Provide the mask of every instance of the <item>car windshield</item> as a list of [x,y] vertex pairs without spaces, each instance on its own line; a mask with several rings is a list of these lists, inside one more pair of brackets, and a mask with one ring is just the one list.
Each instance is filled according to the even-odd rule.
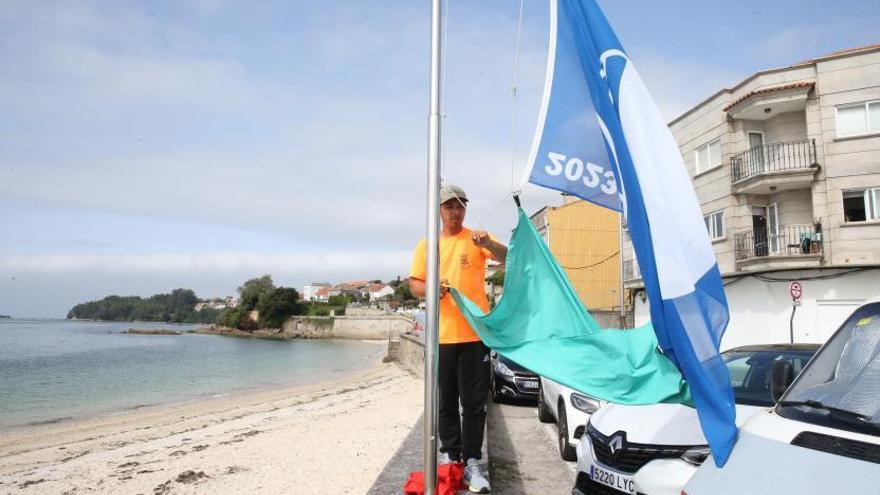
[[875,431],[880,427],[880,302],[862,306],[852,314],[822,349],[814,361],[796,380],[779,403],[785,405],[799,406],[815,410],[811,413],[842,421],[858,421]]
[[813,355],[815,351],[800,349],[768,349],[764,350],[733,350],[723,353],[722,356],[728,368],[737,404],[770,407],[774,404],[770,389],[771,371],[775,362],[781,360],[788,361],[792,366],[795,374],[799,373],[806,365]]

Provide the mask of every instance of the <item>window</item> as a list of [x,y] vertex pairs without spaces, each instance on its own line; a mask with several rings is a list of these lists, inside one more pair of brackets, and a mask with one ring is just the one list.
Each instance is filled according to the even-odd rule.
[[720,138],[712,141],[697,148],[695,152],[696,170],[697,174],[721,165],[721,142]]
[[724,237],[724,224],[723,211],[717,211],[704,216],[704,221],[711,240],[716,240]]
[[873,188],[864,190],[843,190],[843,201],[845,222],[858,222],[870,220],[880,220],[880,188]]
[[859,135],[871,133],[880,133],[880,101],[873,101],[837,107],[837,135],[842,137]]
[[721,355],[727,367],[730,375],[736,402],[738,404],[768,407],[773,405],[770,385],[773,366],[776,361],[786,361],[791,364],[796,376],[799,371],[804,368],[813,355],[814,351],[777,351],[769,349],[753,351],[727,351]]

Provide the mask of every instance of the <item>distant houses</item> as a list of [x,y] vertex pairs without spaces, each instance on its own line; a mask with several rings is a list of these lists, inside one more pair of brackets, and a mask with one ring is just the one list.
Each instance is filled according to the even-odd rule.
[[330,297],[341,295],[364,301],[375,302],[379,301],[386,297],[394,294],[394,289],[387,284],[378,281],[356,280],[357,281],[342,282],[334,285],[324,282],[314,282],[303,287],[303,300],[307,301],[322,302],[328,302]]
[[383,283],[377,284],[371,284],[368,288],[369,299],[371,303],[372,302],[378,301],[385,297],[390,296],[394,294],[394,289],[388,285]]
[[209,309],[217,310],[221,310],[229,308],[236,308],[239,304],[239,299],[229,296],[225,298],[215,298],[195,303],[194,311],[198,312]]
[[323,296],[325,301],[328,296],[326,293],[328,288],[332,287],[331,283],[323,282],[312,282],[312,283],[303,287],[302,298],[305,301],[319,301],[319,292]]
[[331,293],[332,286],[326,286],[318,289],[310,299],[310,301],[324,302],[328,302],[331,295],[338,295],[338,291],[334,291],[335,294]]

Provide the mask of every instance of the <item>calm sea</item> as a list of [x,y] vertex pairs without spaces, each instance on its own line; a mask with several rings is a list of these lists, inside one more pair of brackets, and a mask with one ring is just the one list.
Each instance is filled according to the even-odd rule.
[[351,341],[318,341],[314,340],[274,341],[191,334],[175,336],[129,335],[121,333],[130,328],[165,328],[181,331],[191,330],[197,326],[144,323],[107,323],[59,320],[16,320],[0,319],[0,432],[18,427],[123,411],[150,405],[182,402],[244,390],[310,383],[338,377],[367,368],[380,359],[386,349],[374,343]]

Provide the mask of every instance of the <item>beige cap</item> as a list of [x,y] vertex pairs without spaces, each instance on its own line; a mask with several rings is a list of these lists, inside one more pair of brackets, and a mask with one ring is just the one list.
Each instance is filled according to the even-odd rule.
[[446,184],[441,187],[439,193],[439,203],[441,204],[451,199],[457,198],[463,202],[467,204],[468,199],[463,189],[455,185],[450,184]]

